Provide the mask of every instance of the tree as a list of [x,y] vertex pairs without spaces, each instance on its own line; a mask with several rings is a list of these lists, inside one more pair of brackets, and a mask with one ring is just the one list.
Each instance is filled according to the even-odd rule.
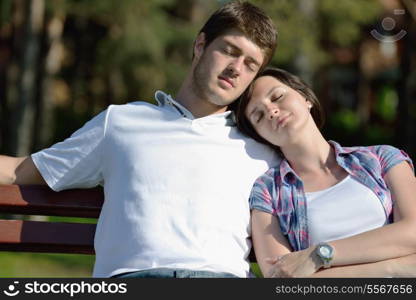
[[37,84],[38,64],[40,48],[40,40],[42,32],[44,16],[44,0],[39,0],[23,1],[19,0],[15,2],[18,10],[22,10],[24,25],[24,45],[22,48],[22,54],[20,58],[20,72],[18,82],[18,99],[11,128],[14,133],[11,137],[12,153],[18,156],[23,156],[28,154],[31,149],[33,138],[32,130],[34,125],[35,103],[35,97],[37,93]]

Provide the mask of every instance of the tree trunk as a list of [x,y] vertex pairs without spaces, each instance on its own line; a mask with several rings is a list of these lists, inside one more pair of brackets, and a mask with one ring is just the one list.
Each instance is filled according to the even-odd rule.
[[15,110],[14,121],[12,125],[12,151],[14,155],[21,156],[28,155],[31,151],[33,140],[33,131],[35,111],[35,97],[37,93],[36,78],[38,71],[38,61],[40,49],[40,39],[43,27],[44,13],[44,0],[33,0],[24,2],[26,6],[24,9],[24,23],[25,30],[24,45],[21,54],[20,63],[21,67],[19,76],[18,89],[18,98]]
[[55,77],[61,68],[64,54],[64,48],[62,40],[62,36],[65,19],[65,13],[62,11],[58,11],[47,24],[47,44],[49,47],[42,70],[43,72],[41,88],[41,101],[39,101],[37,119],[36,123],[38,126],[35,135],[34,149],[40,149],[49,146],[52,142],[55,126],[54,121],[54,83]]
[[[300,47],[297,50],[298,52],[295,59],[295,66],[299,75],[306,83],[311,84],[313,83],[314,74],[314,70],[311,62],[311,57],[305,53],[305,50]],[[316,0],[299,0],[299,11],[302,15],[305,20],[306,24],[315,19],[316,15]],[[313,29],[310,29],[310,34],[314,35]]]
[[15,140],[16,134],[15,130],[16,126],[13,122],[13,113],[16,109],[17,105],[19,76],[20,72],[20,66],[19,62],[20,54],[23,48],[24,34],[25,4],[24,0],[14,0],[12,7],[12,21],[11,19],[12,27],[12,41],[10,45],[11,56],[9,61],[5,67],[7,68],[5,72],[6,79],[5,88],[5,96],[2,100],[2,134],[4,143],[2,146],[2,153],[10,155],[15,154],[14,145],[16,144]]

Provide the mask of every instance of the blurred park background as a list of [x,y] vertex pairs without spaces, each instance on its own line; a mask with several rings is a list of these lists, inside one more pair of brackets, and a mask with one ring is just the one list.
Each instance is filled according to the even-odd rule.
[[[211,0],[65,0],[0,0],[0,154],[22,156],[37,151],[67,137],[93,116],[110,105],[140,100],[154,102],[153,93],[160,88],[174,96],[191,62],[193,40],[208,16],[225,1]],[[327,119],[324,129],[325,136],[346,145],[390,144],[403,149],[416,160],[416,0],[251,0],[273,18],[278,29],[278,48],[271,64],[290,70],[310,83],[324,107]],[[62,277],[90,276],[94,257],[73,255],[0,253],[0,277],[31,276]]]

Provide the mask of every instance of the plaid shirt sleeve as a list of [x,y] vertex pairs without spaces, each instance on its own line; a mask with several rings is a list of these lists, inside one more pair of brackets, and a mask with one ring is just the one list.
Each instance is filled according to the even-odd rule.
[[259,177],[255,182],[253,186],[249,200],[250,206],[251,209],[255,209],[275,215],[276,215],[276,211],[273,203],[276,199],[273,199],[273,191],[275,187],[274,177],[273,174],[274,174],[273,170],[269,170],[264,174]]
[[406,152],[389,145],[381,145],[375,147],[375,152],[377,156],[379,159],[381,166],[382,177],[384,177],[389,170],[389,169],[403,161],[407,161],[414,172],[414,167],[412,161]]

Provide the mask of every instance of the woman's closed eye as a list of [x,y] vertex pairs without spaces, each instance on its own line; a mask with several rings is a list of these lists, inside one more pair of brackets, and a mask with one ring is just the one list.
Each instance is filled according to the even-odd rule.
[[274,96],[271,98],[271,101],[272,103],[280,100],[283,99],[283,94],[278,95]]
[[264,114],[263,112],[258,112],[255,117],[255,122],[256,124],[260,123],[260,122],[263,118]]

